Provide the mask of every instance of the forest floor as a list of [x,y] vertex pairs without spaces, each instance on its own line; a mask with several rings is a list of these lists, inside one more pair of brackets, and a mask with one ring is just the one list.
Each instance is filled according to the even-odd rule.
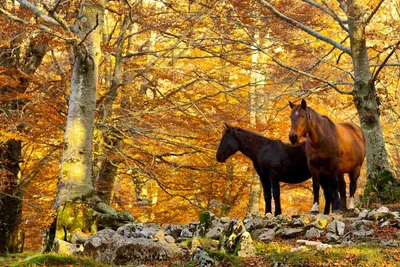
[[[257,252],[257,256],[249,258],[241,258],[231,255],[213,251],[207,251],[212,258],[218,262],[216,266],[221,267],[261,267],[274,266],[278,267],[295,266],[361,266],[370,267],[375,266],[396,267],[400,267],[400,240],[396,239],[395,234],[400,231],[399,229],[389,225],[385,226],[373,225],[374,235],[355,240],[351,244],[341,245],[335,245],[323,251],[319,251],[314,248],[308,248],[304,250],[296,252],[291,252],[292,249],[301,247],[296,243],[296,239],[289,239],[279,238],[270,243],[255,242]],[[52,267],[105,267],[110,266],[85,258],[61,256],[53,254],[41,254],[38,252],[26,252],[19,254],[12,254],[5,257],[0,257],[0,267],[37,267],[41,266]],[[178,258],[165,261],[150,262],[140,266],[171,267],[193,267],[198,266],[188,258]],[[388,205],[391,211],[400,211],[400,203],[395,205]],[[394,241],[393,245],[389,241]],[[323,241],[317,239],[314,241]]]
[[[300,246],[293,240],[278,240],[267,244],[261,243],[256,244],[258,255],[255,257],[245,259],[226,254],[220,253],[210,252],[210,256],[218,261],[217,267],[246,267],[289,266],[362,266],[368,267],[371,266],[400,267],[400,247],[382,247],[378,234],[373,237],[369,240],[343,247],[332,247],[322,252],[314,249],[293,253],[289,250]],[[35,251],[30,253],[16,254],[5,257],[0,257],[0,266],[5,267],[18,267],[22,266],[37,267],[41,266],[52,267],[105,267],[109,266],[90,259],[62,256],[51,254],[41,255]],[[140,266],[169,267],[193,267],[198,266],[188,259],[180,258],[166,261],[151,262]],[[382,240],[386,239],[387,233],[382,233]]]

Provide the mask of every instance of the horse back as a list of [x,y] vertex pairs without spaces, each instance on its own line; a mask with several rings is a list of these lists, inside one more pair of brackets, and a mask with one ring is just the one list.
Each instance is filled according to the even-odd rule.
[[360,127],[352,123],[344,122],[346,123],[337,123],[336,127],[338,135],[340,151],[339,168],[341,173],[345,172],[349,169],[354,169],[354,167],[362,165],[366,152],[366,142],[365,137]]

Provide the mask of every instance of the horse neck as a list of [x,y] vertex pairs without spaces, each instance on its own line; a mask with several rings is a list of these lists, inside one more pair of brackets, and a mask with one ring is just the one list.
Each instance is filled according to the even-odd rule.
[[250,132],[241,131],[237,131],[235,135],[235,137],[237,140],[239,144],[239,151],[252,160],[255,161],[258,155],[259,150],[260,152],[261,144],[262,140],[267,140],[258,135],[254,134]]
[[309,117],[309,126],[308,124],[309,129],[307,138],[308,137],[312,144],[324,143],[326,136],[330,133],[325,133],[322,129],[321,125],[328,123],[330,123],[327,118],[325,118],[310,108],[308,108],[308,112],[311,117],[311,121]]

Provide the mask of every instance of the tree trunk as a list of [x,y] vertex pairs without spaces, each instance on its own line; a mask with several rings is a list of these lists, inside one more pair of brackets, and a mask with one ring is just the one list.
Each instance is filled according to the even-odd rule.
[[365,37],[365,24],[362,6],[353,0],[347,0],[348,12],[349,32],[355,80],[354,95],[354,102],[357,109],[360,120],[360,124],[366,138],[367,182],[364,192],[364,204],[368,205],[373,202],[390,203],[400,200],[400,181],[394,177],[390,170],[387,151],[385,145],[383,133],[380,121],[379,100],[376,93],[375,81],[370,70],[369,61]]
[[[0,181],[5,187],[3,191],[6,194],[0,195],[0,254],[15,253],[23,251],[24,236],[21,225],[22,219],[22,209],[23,189],[20,184],[21,176],[20,162],[22,161],[21,156],[22,144],[20,140],[11,139],[1,144],[0,150],[1,158],[0,167],[5,175],[1,177]],[[26,50],[23,54],[20,49],[22,41],[16,38],[9,48],[4,48],[0,49],[0,58],[1,66],[7,68],[5,75],[9,76],[10,80],[18,80],[17,85],[12,87],[8,86],[0,88],[1,94],[16,93],[24,93],[27,89],[29,85],[29,80],[22,76],[18,70],[20,69],[27,74],[33,74],[41,63],[43,58],[48,50],[48,46],[40,42],[42,35],[40,34],[29,42]],[[16,111],[19,115],[18,110],[24,106],[25,102],[24,98],[16,98],[2,103],[2,109],[11,117]],[[20,132],[24,130],[24,124],[19,124],[16,131]],[[22,60],[20,54],[25,55]]]
[[74,243],[78,243],[97,229],[95,212],[84,202],[94,195],[94,188],[92,180],[92,144],[94,124],[94,117],[96,102],[96,93],[98,74],[98,64],[100,55],[101,33],[105,8],[105,1],[89,1],[85,3],[84,14],[82,14],[85,18],[80,36],[83,42],[75,48],[75,56],[71,84],[71,89],[66,130],[65,134],[63,154],[61,165],[61,170],[58,183],[56,202],[57,214],[56,239],[62,240]]
[[20,186],[21,171],[20,167],[21,155],[21,142],[16,140],[10,140],[2,145],[0,153],[1,158],[0,161],[0,166],[2,179],[1,180],[2,184],[1,188],[4,194],[0,194],[0,254],[18,253],[23,251],[23,247],[24,235],[21,227],[22,215],[22,190]]
[[[114,147],[112,147],[111,150],[114,148],[121,150],[122,149],[120,140],[109,142],[110,137],[105,134],[101,126],[97,128],[97,142],[94,151],[96,156],[95,159],[95,175],[96,193],[106,204],[110,204],[116,176],[117,172],[119,160],[112,162],[107,158],[107,151],[104,146],[108,143],[113,143]],[[123,67],[123,50],[126,37],[126,33],[130,24],[128,17],[124,17],[120,28],[120,32],[117,40],[119,40],[115,55],[115,62],[114,71],[110,88],[104,98],[104,102],[99,109],[101,120],[100,126],[111,124],[112,114],[112,106],[119,93],[119,89],[122,85]],[[114,150],[110,153],[116,154]],[[105,128],[109,131],[109,127]]]
[[354,95],[354,102],[359,114],[361,127],[366,137],[367,149],[367,177],[369,179],[378,175],[383,171],[390,169],[380,120],[379,105],[376,93],[374,82],[370,69],[365,38],[365,25],[362,6],[357,5],[356,1],[348,0],[348,16],[350,41],[354,71],[355,82]]
[[[255,128],[258,122],[264,122],[263,118],[264,118],[263,114],[259,111],[260,105],[259,93],[260,88],[259,84],[263,81],[262,75],[257,72],[256,68],[259,61],[260,53],[257,49],[254,49],[252,56],[252,60],[253,68],[250,75],[250,86],[249,90],[250,110],[250,127]],[[252,179],[250,187],[250,194],[247,215],[256,214],[260,213],[260,207],[261,187],[260,180],[258,175],[255,171],[252,176]],[[257,33],[254,34],[254,39],[257,40],[259,39]]]

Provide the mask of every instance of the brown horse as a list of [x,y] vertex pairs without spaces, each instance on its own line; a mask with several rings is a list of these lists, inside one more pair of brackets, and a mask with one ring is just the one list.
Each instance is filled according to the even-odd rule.
[[345,183],[338,183],[341,175],[348,172],[350,180],[350,199],[349,208],[354,209],[353,197],[357,186],[357,182],[366,152],[366,143],[364,135],[361,129],[353,123],[333,123],[327,116],[322,116],[306,105],[306,101],[303,99],[300,105],[295,105],[289,101],[291,109],[291,128],[289,138],[292,144],[297,144],[302,136],[306,137],[306,152],[308,160],[308,165],[313,178],[314,201],[314,205],[318,205],[319,199],[319,184],[323,188],[326,201],[324,211],[325,214],[329,214],[331,203],[333,211],[338,208],[338,184],[341,188],[339,189],[341,196],[341,209],[346,210],[346,204]]

